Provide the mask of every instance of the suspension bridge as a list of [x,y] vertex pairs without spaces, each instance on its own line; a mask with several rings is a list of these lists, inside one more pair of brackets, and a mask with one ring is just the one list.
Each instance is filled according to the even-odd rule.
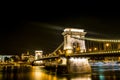
[[[86,37],[84,36],[88,33],[83,30],[85,29],[68,28],[66,28],[62,34],[64,38],[64,40],[52,53],[47,56],[45,56],[41,58],[37,59],[40,60],[46,60],[55,59],[59,59],[61,58],[63,62],[60,64],[63,64],[67,66],[67,71],[68,73],[83,72],[91,72],[91,68],[88,62],[88,59],[93,58],[91,59],[95,58],[99,59],[101,58],[105,60],[108,59],[113,59],[114,56],[114,59],[119,61],[120,59],[120,40],[118,39],[108,39],[92,38]],[[72,68],[74,67],[76,66],[77,71],[74,69]]]

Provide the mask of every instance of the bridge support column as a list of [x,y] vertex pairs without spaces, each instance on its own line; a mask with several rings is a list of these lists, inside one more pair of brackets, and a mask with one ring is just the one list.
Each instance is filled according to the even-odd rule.
[[91,67],[89,63],[88,64],[88,59],[84,58],[79,58],[67,57],[67,72],[70,73],[91,73]]

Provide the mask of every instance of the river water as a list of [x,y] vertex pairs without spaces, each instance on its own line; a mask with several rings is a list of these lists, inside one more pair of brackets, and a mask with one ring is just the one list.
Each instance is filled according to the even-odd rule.
[[92,73],[90,74],[68,74],[70,75],[66,74],[63,74],[59,75],[54,72],[45,70],[44,67],[36,66],[23,66],[21,67],[9,67],[5,68],[7,67],[1,69],[0,72],[0,80],[120,80],[120,66],[110,66],[104,67],[106,66],[102,67],[104,66],[96,66],[92,67]]

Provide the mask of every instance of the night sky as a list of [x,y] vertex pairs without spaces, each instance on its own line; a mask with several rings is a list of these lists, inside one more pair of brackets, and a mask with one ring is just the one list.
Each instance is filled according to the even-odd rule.
[[56,8],[56,5],[51,7],[50,3],[47,8],[45,5],[33,7],[33,5],[30,6],[32,7],[20,7],[10,6],[2,10],[1,18],[0,41],[0,54],[19,54],[23,53],[27,51],[30,51],[31,54],[34,54],[34,51],[37,50],[43,50],[44,53],[49,53],[53,51],[61,44],[63,40],[63,36],[60,34],[63,32],[64,28],[70,27],[74,28],[78,28],[85,29],[86,33],[87,32],[89,33],[85,36],[92,37],[96,37],[111,38],[115,38],[120,39],[120,12],[117,10],[112,9],[114,10],[109,9],[106,7],[104,8],[103,6],[102,8],[97,6],[97,10],[96,7],[95,9],[96,5],[92,6],[85,6],[67,7],[68,8],[60,7],[63,5],[58,5]]

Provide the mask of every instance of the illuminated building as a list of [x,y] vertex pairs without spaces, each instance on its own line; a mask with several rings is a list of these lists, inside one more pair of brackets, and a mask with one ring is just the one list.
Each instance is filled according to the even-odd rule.
[[0,62],[5,62],[5,58],[8,57],[6,58],[11,58],[12,56],[16,56],[14,55],[0,55]]
[[29,51],[26,52],[28,53],[22,53],[21,56],[21,60],[25,61],[29,61],[30,62],[34,61],[34,56],[29,54]]

